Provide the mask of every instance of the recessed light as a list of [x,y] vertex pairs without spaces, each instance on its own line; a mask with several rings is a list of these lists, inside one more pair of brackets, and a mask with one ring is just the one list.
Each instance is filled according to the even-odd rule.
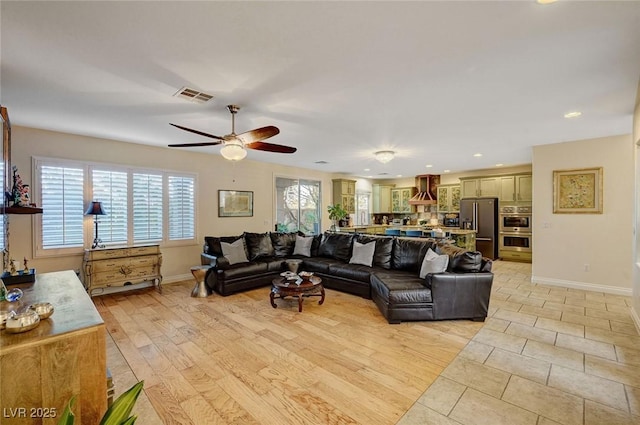
[[403,175],[400,174],[396,175],[396,177],[403,177],[401,176]]
[[472,155],[475,157],[481,157],[484,155],[481,153],[476,153]]
[[555,2],[558,0],[536,0],[537,3],[543,5],[550,4]]
[[432,168],[434,166],[432,164],[428,164],[424,167],[428,168]]
[[369,178],[373,178],[373,176],[369,175],[365,177]]
[[499,163],[494,165],[497,167],[500,167],[504,165],[505,164]]
[[582,113],[578,111],[574,111],[564,114],[565,119],[566,118],[574,118],[578,117],[582,115]]
[[448,169],[443,170],[444,173],[448,173],[451,171]]
[[369,168],[365,168],[364,171],[370,171],[370,169]]

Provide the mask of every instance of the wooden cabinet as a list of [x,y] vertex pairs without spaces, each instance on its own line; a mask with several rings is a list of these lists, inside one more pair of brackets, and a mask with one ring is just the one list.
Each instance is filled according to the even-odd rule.
[[380,185],[374,184],[372,190],[373,188],[372,199],[372,213],[391,213],[392,210],[391,205],[391,191],[394,187],[394,185]]
[[407,187],[403,188],[397,188],[391,189],[391,213],[415,213],[415,206],[409,205],[409,200],[416,194],[417,190],[415,187]]
[[[25,333],[13,334],[3,331],[0,335],[0,403],[4,410],[3,416],[8,424],[56,424],[71,397],[77,396],[75,407],[76,423],[89,424],[98,424],[107,408],[106,341],[105,324],[74,271],[67,271],[38,274],[34,284],[20,286],[24,293],[22,300],[18,303],[2,302],[4,310],[41,302],[50,302],[54,307],[54,314],[48,319],[43,319],[36,328]],[[44,419],[45,414],[53,419]]]
[[460,209],[461,190],[461,186],[457,184],[453,185],[442,185],[438,186],[438,200],[437,209],[439,213],[458,213]]
[[162,255],[158,245],[148,245],[150,246],[89,250],[85,250],[83,267],[84,273],[84,284],[91,296],[94,292],[109,287],[117,287],[152,281],[161,290],[162,277],[161,273]]
[[346,211],[351,214],[356,212],[355,196],[356,190],[356,180],[336,179],[333,180],[333,204],[341,204]]
[[474,197],[499,197],[499,177],[482,177],[484,178],[461,179],[462,195],[463,198]]
[[532,202],[532,174],[524,174],[522,175],[502,176],[500,179],[500,201],[507,202]]

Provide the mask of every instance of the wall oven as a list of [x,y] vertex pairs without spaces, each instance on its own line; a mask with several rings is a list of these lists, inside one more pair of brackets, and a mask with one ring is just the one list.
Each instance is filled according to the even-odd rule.
[[532,235],[523,233],[507,233],[501,232],[499,239],[499,249],[506,251],[529,252],[533,251],[532,250]]
[[499,228],[500,232],[519,233],[532,233],[532,223],[531,206],[505,206],[500,208],[499,221]]

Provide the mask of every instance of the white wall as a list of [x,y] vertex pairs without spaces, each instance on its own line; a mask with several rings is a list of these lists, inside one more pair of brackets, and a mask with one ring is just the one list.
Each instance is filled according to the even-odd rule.
[[[274,198],[273,189],[275,176],[283,176],[312,179],[322,181],[323,229],[327,229],[331,225],[325,206],[331,203],[331,175],[323,172],[253,161],[246,159],[238,163],[229,162],[216,155],[127,143],[62,133],[12,126],[12,164],[17,166],[24,183],[31,184],[33,180],[31,157],[37,156],[126,165],[197,173],[197,243],[179,247],[161,247],[163,255],[162,272],[166,281],[188,278],[190,266],[199,264],[204,235],[236,235],[244,231],[257,232],[271,231],[274,227]],[[57,258],[33,258],[32,233],[32,215],[10,215],[10,232],[9,243],[12,257],[18,259],[28,257],[30,266],[41,272],[81,268],[82,259],[80,255]],[[254,216],[250,218],[218,218],[217,213],[217,189],[249,190],[254,192]],[[88,217],[86,225],[91,229],[92,221]]]
[[[534,227],[532,281],[539,283],[552,284],[627,295],[631,295],[632,254],[633,238],[632,233],[634,180],[633,147],[631,135],[625,135],[537,146],[533,147],[533,223]],[[553,214],[553,170],[588,168],[589,167],[603,167],[603,214]],[[584,270],[588,263],[588,271]]]
[[635,147],[634,151],[635,157],[635,221],[634,232],[635,236],[633,270],[633,306],[632,313],[638,330],[640,333],[640,83],[639,81],[634,114],[633,127],[633,141],[635,141]]

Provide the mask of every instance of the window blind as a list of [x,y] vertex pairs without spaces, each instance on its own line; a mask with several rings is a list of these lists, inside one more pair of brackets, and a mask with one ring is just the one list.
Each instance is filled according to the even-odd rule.
[[40,168],[41,188],[41,198],[43,211],[42,218],[42,248],[83,247],[83,224],[84,202],[83,192],[84,184],[84,168],[45,165]]
[[195,226],[194,206],[195,202],[195,179],[191,177],[169,176],[168,181],[169,215],[169,240],[175,240],[190,239],[194,238]]

